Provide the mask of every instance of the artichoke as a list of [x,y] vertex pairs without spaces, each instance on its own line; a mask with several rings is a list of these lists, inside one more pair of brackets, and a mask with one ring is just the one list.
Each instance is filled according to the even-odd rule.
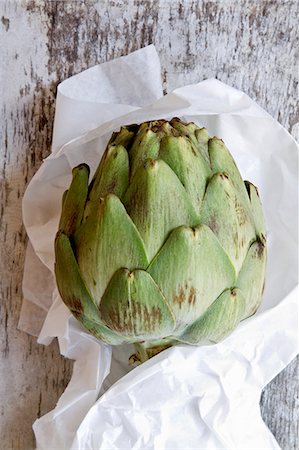
[[109,344],[134,343],[137,351],[133,359],[142,362],[162,350],[178,343],[197,344],[218,342],[230,333],[241,320],[255,313],[261,301],[265,277],[266,253],[265,224],[261,205],[256,187],[242,178],[234,161],[223,141],[216,137],[210,138],[206,129],[174,117],[171,121],[159,120],[122,127],[120,131],[113,134],[90,184],[88,165],[81,164],[73,169],[71,186],[63,195],[61,219],[55,241],[55,274],[60,295],[72,313],[92,335]]

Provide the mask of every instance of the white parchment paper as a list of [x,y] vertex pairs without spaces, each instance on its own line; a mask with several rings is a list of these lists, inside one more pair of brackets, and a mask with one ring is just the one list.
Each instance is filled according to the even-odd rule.
[[[29,238],[23,284],[24,300],[19,327],[38,336],[38,341],[46,345],[57,336],[61,353],[75,360],[72,378],[55,409],[35,422],[34,427],[38,450],[63,449],[81,450],[148,449],[279,449],[278,444],[262,420],[259,407],[260,394],[263,387],[293,359],[297,352],[298,239],[297,232],[297,178],[298,146],[286,130],[243,93],[213,79],[177,89],[163,98],[158,55],[152,45],[127,56],[92,68],[63,82],[58,88],[52,152],[30,182],[23,200],[23,219]],[[263,303],[256,315],[242,322],[230,336],[217,345],[194,347],[183,345],[166,350],[133,370],[127,366],[130,346],[113,348],[98,341],[85,332],[63,304],[56,289],[53,275],[54,259],[53,243],[59,220],[62,193],[69,185],[72,167],[82,162],[88,163],[94,172],[112,132],[122,125],[178,116],[208,128],[210,135],[216,135],[224,140],[236,160],[244,179],[248,179],[258,186],[266,215],[268,242],[268,259],[267,280]]]

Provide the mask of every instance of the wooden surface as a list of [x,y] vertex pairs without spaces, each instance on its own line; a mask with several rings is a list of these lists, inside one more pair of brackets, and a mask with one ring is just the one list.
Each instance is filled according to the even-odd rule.
[[[128,53],[153,42],[161,58],[164,86],[167,90],[210,77],[215,77],[246,92],[293,134],[298,137],[298,24],[299,10],[297,1],[265,0],[180,1],[175,0],[131,1],[0,1],[1,106],[0,201],[1,286],[0,291],[0,448],[4,450],[34,449],[34,439],[31,426],[34,419],[52,409],[70,379],[73,364],[60,356],[56,343],[47,347],[36,345],[36,339],[16,330],[22,298],[21,286],[26,238],[21,217],[21,200],[26,186],[50,150],[56,87],[60,81],[91,66]],[[261,402],[262,415],[284,450],[298,450],[297,426],[298,414],[298,365],[294,361],[264,389]]]

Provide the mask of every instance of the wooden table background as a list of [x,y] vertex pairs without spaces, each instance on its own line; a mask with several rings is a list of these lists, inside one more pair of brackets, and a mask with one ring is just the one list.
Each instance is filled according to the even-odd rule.
[[[131,52],[153,42],[161,58],[164,87],[169,91],[183,85],[214,77],[246,92],[298,139],[298,24],[299,10],[297,1],[245,0],[201,1],[154,0],[150,1],[133,0],[115,1],[6,1],[0,0],[1,101],[0,206],[1,279],[0,296],[0,448],[4,450],[34,449],[34,439],[31,427],[34,420],[54,407],[71,376],[72,362],[60,357],[56,341],[48,347],[37,345],[36,339],[16,329],[22,300],[21,286],[25,247],[27,240],[21,217],[21,199],[28,183],[50,150],[56,88],[60,81],[91,66]],[[284,450],[298,450],[298,391],[297,386],[298,364],[294,361],[266,387],[262,395],[261,408],[263,417]]]

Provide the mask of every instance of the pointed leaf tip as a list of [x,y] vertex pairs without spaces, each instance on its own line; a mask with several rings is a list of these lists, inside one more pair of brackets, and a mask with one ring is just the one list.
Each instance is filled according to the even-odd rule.
[[147,269],[167,299],[176,317],[178,329],[183,329],[203,313],[221,292],[234,284],[236,275],[232,264],[212,231],[205,224],[194,227],[181,226],[172,231],[165,243]]
[[126,341],[124,337],[108,329],[101,320],[99,311],[82,279],[77,262],[75,258],[69,238],[63,231],[59,231],[56,236],[55,241],[55,272],[58,289],[62,299],[72,313],[83,325],[91,334],[105,342],[114,345],[120,344]]
[[80,226],[83,218],[88,190],[89,166],[83,163],[75,167],[72,171],[72,181],[68,190],[63,196],[62,209],[59,228],[69,236],[73,235]]
[[134,337],[136,341],[141,341],[152,338],[157,339],[169,336],[174,328],[174,317],[162,293],[150,275],[145,270],[138,270],[130,271],[127,269],[121,269],[115,273],[110,281],[104,294],[100,306],[101,314],[106,324],[112,329],[122,333],[126,337],[130,338]]
[[137,170],[127,191],[124,198],[124,203],[129,214],[136,226],[144,242],[150,261],[164,242],[170,231],[183,224],[190,225],[195,225],[200,221],[183,186],[173,170],[161,159],[154,161],[148,161]]
[[144,244],[136,227],[119,198],[115,195],[111,193],[105,196],[100,205],[94,207],[82,226],[75,235],[76,254],[82,277],[90,290],[98,305],[108,283],[115,271],[122,267],[133,269],[137,267],[144,268],[148,266],[148,260]]
[[245,304],[245,300],[240,290],[236,288],[232,288],[224,291],[210,306],[201,317],[188,327],[186,329],[178,339],[179,341],[195,345],[206,342],[217,342],[221,340],[233,331],[240,321],[244,312]]
[[88,175],[90,174],[90,168],[88,164],[84,163],[81,163],[72,169],[72,173],[73,175],[77,172],[79,171],[83,171],[89,174]]

